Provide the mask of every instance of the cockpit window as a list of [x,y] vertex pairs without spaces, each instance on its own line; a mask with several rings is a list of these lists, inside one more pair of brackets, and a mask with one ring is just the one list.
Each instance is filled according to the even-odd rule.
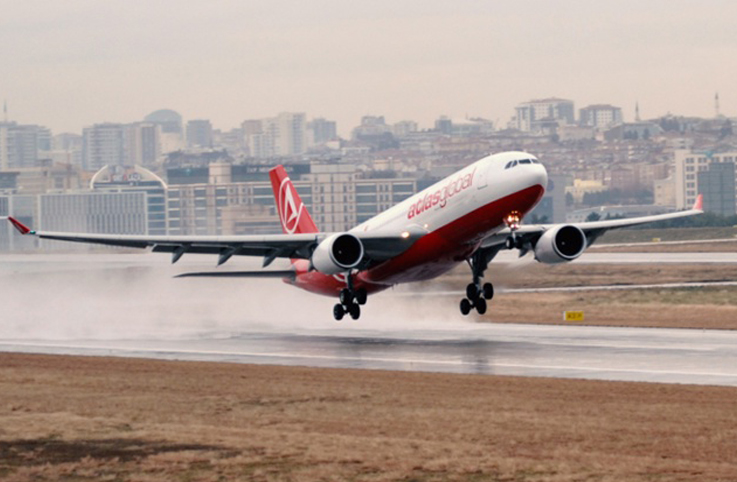
[[505,165],[504,169],[509,169],[514,167],[520,164],[532,164],[539,163],[539,161],[532,159],[523,159],[519,160],[516,160],[510,161]]

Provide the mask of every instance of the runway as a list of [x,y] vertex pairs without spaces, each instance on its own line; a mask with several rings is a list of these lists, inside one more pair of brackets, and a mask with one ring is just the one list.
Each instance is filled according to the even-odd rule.
[[0,334],[0,351],[132,357],[325,367],[553,377],[737,386],[737,332],[709,330],[650,329],[522,324],[479,324],[458,316],[454,302],[447,310],[416,311],[422,293],[405,296],[380,295],[381,309],[371,306],[373,312],[359,321],[334,322],[328,315],[332,300],[301,292],[276,281],[214,282],[210,280],[172,281],[171,274],[194,266],[170,267],[165,256],[147,255],[104,256],[96,257],[0,257],[0,306],[4,306]]
[[14,352],[139,357],[166,359],[326,367],[550,377],[737,386],[737,332],[714,331],[527,325],[459,325],[461,329],[424,331],[407,330],[383,331],[339,327],[329,330],[308,330],[298,333],[244,331],[227,335],[216,333],[198,335],[196,339],[160,340],[71,340],[52,342],[33,340],[20,341],[2,340],[0,350]]

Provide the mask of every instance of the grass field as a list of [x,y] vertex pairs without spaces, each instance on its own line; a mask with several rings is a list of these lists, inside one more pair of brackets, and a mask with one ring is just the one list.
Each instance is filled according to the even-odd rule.
[[729,388],[462,375],[319,369],[120,359],[0,354],[0,479],[7,481],[124,481],[216,481],[220,480],[347,481],[652,481],[737,481],[737,412],[734,407],[737,389]]
[[[563,324],[563,311],[584,311],[586,324],[595,325],[686,328],[737,329],[737,287],[721,287],[658,289],[634,289],[628,290],[537,293],[504,293],[503,289],[526,288],[586,287],[598,285],[616,285],[623,286],[645,284],[730,281],[737,281],[737,265],[663,264],[581,264],[543,265],[536,262],[519,265],[492,264],[487,275],[499,292],[489,305],[489,310],[484,316],[470,315],[479,322]],[[469,267],[460,267],[448,275],[437,280],[412,286],[418,293],[445,290],[461,292],[469,281]],[[461,298],[460,294],[439,297],[429,296],[422,303],[434,304],[438,310]]]
[[604,243],[620,243],[643,242],[649,242],[657,238],[663,241],[676,241],[737,238],[737,227],[705,227],[703,228],[681,228],[659,229],[621,229],[611,230],[607,232],[601,237],[599,242]]

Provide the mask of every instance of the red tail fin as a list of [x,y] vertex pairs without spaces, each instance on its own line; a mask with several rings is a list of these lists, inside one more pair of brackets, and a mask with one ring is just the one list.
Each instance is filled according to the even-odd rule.
[[278,165],[269,172],[277,208],[282,226],[284,234],[309,233],[314,233],[319,232],[314,222],[298,194],[295,188],[282,165]]

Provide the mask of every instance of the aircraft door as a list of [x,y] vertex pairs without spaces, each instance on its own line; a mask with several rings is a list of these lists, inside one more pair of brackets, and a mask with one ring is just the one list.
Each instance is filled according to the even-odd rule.
[[477,171],[475,182],[478,190],[486,188],[488,184],[488,172],[491,166],[480,166],[481,168]]

